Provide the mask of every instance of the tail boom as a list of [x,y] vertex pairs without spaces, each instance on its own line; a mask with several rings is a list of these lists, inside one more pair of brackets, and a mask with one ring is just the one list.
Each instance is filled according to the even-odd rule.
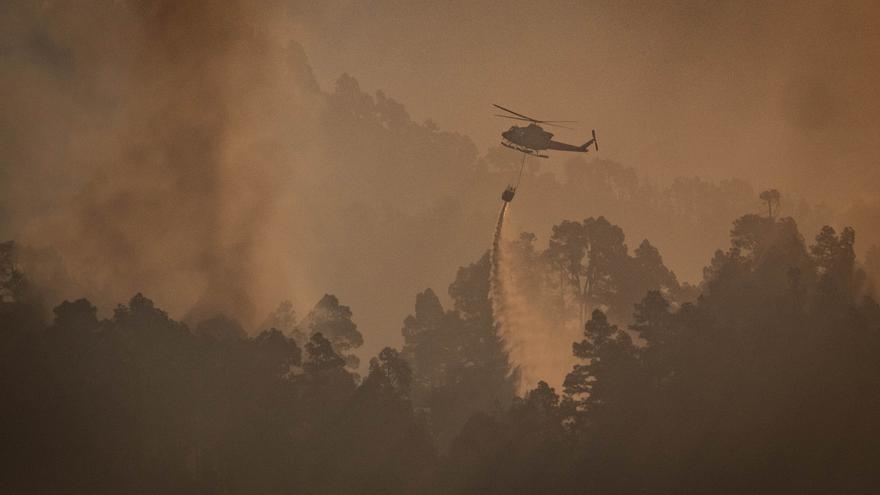
[[593,136],[590,140],[583,144],[579,146],[572,145],[555,141],[550,141],[549,149],[561,151],[583,152],[587,152],[589,147],[594,144],[597,152],[598,150],[598,144],[595,131],[594,129],[592,133]]

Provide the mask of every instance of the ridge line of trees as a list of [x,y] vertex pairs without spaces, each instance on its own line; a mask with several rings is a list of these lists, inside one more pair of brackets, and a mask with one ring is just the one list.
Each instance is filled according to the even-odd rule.
[[[514,394],[517,377],[496,334],[488,300],[488,257],[461,268],[449,289],[453,307],[446,309],[430,288],[417,295],[413,314],[404,319],[402,350],[382,349],[361,378],[353,352],[364,342],[350,309],[326,294],[301,322],[285,302],[249,337],[235,321],[218,315],[191,326],[174,320],[139,293],[102,321],[88,300],[63,301],[46,324],[40,294],[17,264],[15,243],[0,243],[0,421],[4,434],[1,482],[15,493],[131,492],[136,493],[586,493],[871,493],[877,485],[880,456],[880,309],[873,296],[876,258],[869,256],[862,269],[855,256],[855,230],[825,226],[808,246],[792,218],[768,215],[743,215],[732,224],[729,249],[714,253],[699,287],[682,287],[647,240],[630,256],[621,230],[602,217],[556,225],[543,252],[535,247],[536,235],[524,234],[512,246],[524,261],[520,283],[564,325],[589,309],[590,317],[570,348],[575,362],[558,391],[543,381],[520,398]],[[574,313],[560,304],[560,294],[578,308]]]

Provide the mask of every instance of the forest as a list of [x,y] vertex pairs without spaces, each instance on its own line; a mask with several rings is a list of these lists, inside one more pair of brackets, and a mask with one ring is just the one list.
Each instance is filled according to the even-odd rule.
[[[137,293],[102,320],[88,299],[66,300],[48,312],[16,259],[20,250],[13,241],[0,245],[0,295],[4,485],[14,493],[623,493],[869,493],[877,483],[880,454],[880,308],[874,298],[879,251],[872,250],[865,265],[855,262],[855,230],[824,227],[808,242],[791,218],[748,214],[733,220],[729,246],[709,259],[699,286],[681,286],[647,240],[630,255],[621,229],[603,217],[557,223],[545,250],[534,245],[535,235],[524,232],[511,246],[530,260],[522,285],[559,315],[594,307],[578,338],[568,344],[574,364],[563,377],[550,377],[518,395],[517,370],[501,343],[489,299],[489,253],[460,269],[448,290],[453,306],[446,309],[430,288],[416,295],[413,312],[402,321],[403,348],[384,348],[362,369],[352,351],[364,343],[350,309],[328,293],[302,319],[284,302],[264,320],[259,333],[248,335],[234,319],[217,316],[192,327],[173,319],[147,297]],[[593,280],[585,292],[579,278]],[[560,389],[546,382],[562,379]]]
[[[14,494],[768,494],[880,493],[880,200],[877,194],[880,129],[877,2],[804,1],[542,2],[441,2],[260,0],[53,0],[0,2],[0,492]],[[579,121],[573,129],[552,128],[560,140],[577,144],[596,127],[602,151],[525,160],[497,142],[505,123],[492,116],[494,101],[533,115]],[[516,197],[499,211],[499,196],[525,163]]]

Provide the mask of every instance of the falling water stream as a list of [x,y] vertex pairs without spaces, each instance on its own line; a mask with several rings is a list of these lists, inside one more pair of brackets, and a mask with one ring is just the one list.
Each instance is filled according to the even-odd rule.
[[[559,389],[566,374],[574,363],[570,345],[578,338],[580,331],[574,327],[570,328],[546,313],[521,285],[519,274],[523,265],[517,250],[512,248],[508,225],[511,220],[512,207],[510,202],[504,201],[501,207],[495,228],[490,256],[490,266],[489,295],[496,331],[501,340],[511,366],[511,372],[517,379],[518,392],[522,394],[531,389],[541,380]],[[516,186],[518,187],[525,161],[524,156]]]

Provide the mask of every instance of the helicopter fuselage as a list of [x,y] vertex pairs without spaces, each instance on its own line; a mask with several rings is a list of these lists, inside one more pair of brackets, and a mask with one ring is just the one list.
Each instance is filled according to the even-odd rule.
[[513,126],[508,130],[502,133],[502,137],[510,143],[519,146],[530,149],[535,151],[549,149],[551,145],[553,134],[547,131],[535,124],[531,124],[525,127]]

